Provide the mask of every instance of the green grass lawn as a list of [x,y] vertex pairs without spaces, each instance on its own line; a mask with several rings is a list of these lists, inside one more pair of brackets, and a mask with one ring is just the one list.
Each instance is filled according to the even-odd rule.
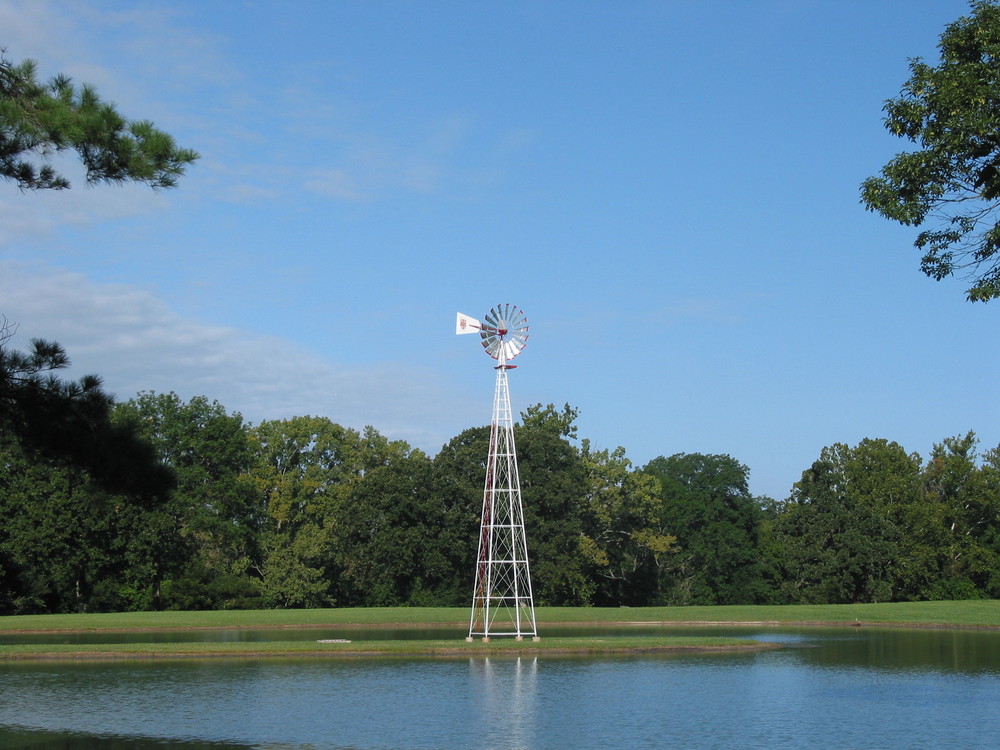
[[[539,630],[543,631],[546,624],[609,622],[634,623],[846,623],[950,626],[955,627],[1000,627],[1000,600],[973,600],[847,605],[721,606],[609,608],[581,607],[538,607],[536,613]],[[10,616],[0,617],[0,632],[77,630],[81,631],[154,629],[324,627],[343,625],[380,626],[455,626],[461,629],[468,627],[469,608],[404,608],[341,608],[310,610],[238,610],[195,612],[148,612]]]

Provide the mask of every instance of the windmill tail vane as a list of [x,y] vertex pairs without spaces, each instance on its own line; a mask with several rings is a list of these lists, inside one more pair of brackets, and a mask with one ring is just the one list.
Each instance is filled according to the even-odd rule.
[[462,313],[457,313],[456,332],[457,335],[476,333],[480,331],[481,325],[478,320]]

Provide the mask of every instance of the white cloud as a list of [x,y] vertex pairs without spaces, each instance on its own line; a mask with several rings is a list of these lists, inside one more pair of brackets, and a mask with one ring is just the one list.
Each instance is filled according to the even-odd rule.
[[281,197],[281,192],[272,188],[244,183],[237,183],[224,188],[221,197],[230,202],[248,205],[260,205]]
[[173,392],[186,399],[201,394],[254,421],[314,414],[357,429],[370,424],[389,437],[403,439],[432,453],[466,425],[467,415],[478,413],[477,405],[454,398],[443,378],[432,370],[393,361],[348,366],[334,363],[280,338],[256,336],[239,329],[209,325],[177,314],[152,292],[132,286],[95,284],[79,273],[0,260],[0,312],[19,329],[10,346],[22,348],[30,338],[45,338],[62,343],[74,364],[68,376],[94,373],[103,376],[107,389],[124,401],[140,391]]
[[314,170],[312,177],[303,183],[303,189],[324,196],[355,201],[362,200],[368,197],[357,185],[350,175],[344,169],[327,169],[323,170]]
[[129,218],[161,210],[169,204],[170,198],[162,192],[156,192],[144,186],[129,184],[117,186],[102,185],[99,189],[88,187],[83,169],[68,157],[48,160],[56,170],[68,178],[73,186],[70,190],[21,191],[10,182],[0,182],[0,223],[4,227],[0,237],[0,247],[11,246],[29,239],[52,236],[61,227],[95,225],[105,221]]
[[[3,30],[3,43],[9,59],[16,62],[29,57],[35,59],[41,64],[43,57],[46,61],[54,57],[62,57],[75,48],[72,30],[73,23],[68,19],[67,14],[57,12],[49,1],[39,0],[29,3],[0,0],[0,26]],[[43,78],[49,77],[43,72]]]

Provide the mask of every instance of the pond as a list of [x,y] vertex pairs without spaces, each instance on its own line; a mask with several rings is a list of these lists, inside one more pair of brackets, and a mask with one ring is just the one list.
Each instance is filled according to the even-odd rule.
[[[0,748],[299,748],[317,750],[384,748],[818,748],[996,748],[1000,730],[1000,632],[877,628],[668,628],[669,634],[730,635],[782,642],[781,650],[742,654],[636,656],[592,659],[543,656],[529,658],[200,660],[68,663],[54,662],[0,663]],[[655,628],[599,628],[565,634],[663,633]],[[309,638],[365,636],[339,630],[306,632]],[[439,631],[410,631],[411,637],[440,638]],[[215,633],[215,637],[264,637],[239,630],[239,635]]]

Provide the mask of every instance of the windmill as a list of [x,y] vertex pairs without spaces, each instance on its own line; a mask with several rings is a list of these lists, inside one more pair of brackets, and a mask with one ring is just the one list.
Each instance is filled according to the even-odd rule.
[[523,311],[506,303],[492,308],[482,322],[459,312],[456,327],[456,334],[479,333],[485,352],[498,361],[495,367],[497,373],[483,499],[472,608],[468,641],[479,635],[486,642],[492,636],[537,637],[526,540],[507,374],[514,366],[508,363],[523,350],[528,338],[528,323]]

